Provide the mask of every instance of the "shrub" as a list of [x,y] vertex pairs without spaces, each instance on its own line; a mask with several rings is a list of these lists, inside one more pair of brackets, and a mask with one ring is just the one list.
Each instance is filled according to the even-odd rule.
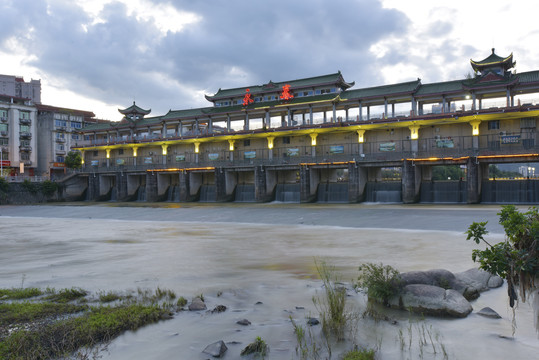
[[356,286],[365,289],[369,299],[383,304],[387,306],[390,298],[398,293],[401,285],[399,272],[391,266],[385,266],[382,264],[366,263],[361,265],[359,268],[360,274]]
[[26,179],[21,183],[23,188],[24,189],[33,194],[37,193],[38,189],[37,185],[33,183],[28,179]]
[[0,175],[0,191],[6,193],[9,189],[9,182]]
[[45,180],[42,184],[42,191],[45,196],[52,196],[58,189],[58,184],[49,180]]

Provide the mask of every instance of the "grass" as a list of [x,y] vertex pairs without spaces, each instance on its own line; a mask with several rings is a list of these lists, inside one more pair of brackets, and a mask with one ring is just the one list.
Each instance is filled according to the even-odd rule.
[[[139,290],[139,297],[120,296],[114,292],[102,293],[98,297],[100,301],[97,305],[77,304],[69,303],[75,300],[86,300],[87,291],[77,288],[58,290],[52,289],[22,292],[17,289],[0,289],[0,293],[5,296],[21,298],[22,294],[50,294],[43,297],[31,300],[21,301],[0,302],[0,359],[38,359],[65,358],[89,358],[88,354],[93,352],[93,358],[99,357],[96,352],[106,347],[111,340],[128,330],[135,330],[150,323],[169,318],[176,305],[169,302],[176,296],[172,291],[158,288],[155,292]],[[112,301],[119,301],[115,306],[103,305]]]
[[12,288],[10,289],[0,289],[0,300],[13,300],[26,299],[43,295],[43,293],[40,289],[36,288]]
[[401,284],[399,271],[388,265],[367,263],[361,265],[359,268],[360,274],[356,286],[365,290],[369,300],[378,302],[387,306],[389,299],[399,291]]
[[261,337],[257,337],[254,342],[249,344],[246,348],[244,348],[240,354],[242,356],[250,355],[252,354],[256,357],[260,357],[264,358],[268,353],[269,352],[269,348],[267,344]]
[[375,351],[371,349],[359,349],[355,350],[352,350],[344,354],[342,360],[374,360],[375,358]]

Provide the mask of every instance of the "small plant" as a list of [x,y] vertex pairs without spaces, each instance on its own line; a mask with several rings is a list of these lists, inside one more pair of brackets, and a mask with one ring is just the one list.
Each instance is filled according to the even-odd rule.
[[37,193],[38,189],[37,185],[33,183],[28,179],[26,179],[21,183],[23,188],[24,189],[33,194]]
[[203,293],[202,293],[198,296],[197,297],[203,302],[205,302],[205,299]]
[[346,291],[344,287],[339,284],[339,279],[334,267],[327,265],[324,261],[320,262],[315,261],[316,268],[324,286],[325,293],[325,297],[313,297],[313,304],[319,309],[323,332],[328,341],[332,335],[339,341],[344,340],[344,334],[347,323],[350,317],[346,310]]
[[265,341],[259,336],[258,336],[253,343],[249,344],[246,348],[243,349],[240,354],[242,356],[254,354],[255,356],[264,358],[267,354],[269,352],[269,348]]
[[398,292],[400,287],[400,275],[398,271],[392,267],[381,264],[366,263],[361,265],[359,268],[360,274],[356,286],[365,290],[369,299],[378,302],[387,306],[390,298]]
[[85,297],[89,293],[83,289],[77,288],[72,288],[70,289],[62,289],[56,292],[54,289],[52,294],[46,297],[47,300],[53,301],[61,303],[65,303]]
[[319,353],[320,349],[317,345],[313,335],[310,329],[307,335],[305,328],[297,324],[290,315],[290,319],[294,329],[294,333],[296,336],[297,345],[296,348],[296,353],[300,358],[301,360],[314,359],[319,359],[320,357]]
[[99,296],[99,301],[104,302],[102,303],[107,303],[119,300],[122,298],[121,295],[111,291],[110,291],[106,293],[100,293]]
[[6,179],[2,177],[2,174],[0,174],[0,192],[7,193],[9,189],[9,183]]
[[0,289],[0,299],[4,300],[9,300],[26,299],[42,295],[44,293],[40,289],[34,288],[21,288],[17,289]]
[[375,351],[371,349],[354,349],[344,354],[342,360],[374,360],[375,358]]
[[177,306],[181,308],[185,307],[186,306],[188,302],[187,299],[182,296],[177,300]]

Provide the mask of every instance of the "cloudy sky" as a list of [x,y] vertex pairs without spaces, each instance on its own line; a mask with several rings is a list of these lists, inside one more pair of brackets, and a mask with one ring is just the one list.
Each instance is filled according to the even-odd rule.
[[202,95],[215,93],[220,88],[239,87],[327,74],[341,70],[346,81],[356,81],[355,88],[379,85],[422,78],[423,83],[459,79],[471,71],[468,59],[481,60],[489,55],[493,46],[501,57],[513,52],[518,72],[539,69],[539,26],[535,20],[539,7],[537,0],[502,1],[464,0],[295,0],[291,1],[183,0],[0,0],[0,74],[23,76],[25,80],[42,79],[42,102],[51,105],[93,111],[98,117],[113,120],[122,119],[116,109],[128,107],[135,100],[140,107],[152,109],[152,115],[163,115],[170,109],[183,109],[210,105]]

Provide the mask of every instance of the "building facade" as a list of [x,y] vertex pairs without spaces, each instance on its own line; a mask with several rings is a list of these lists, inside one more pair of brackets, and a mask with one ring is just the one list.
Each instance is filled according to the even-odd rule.
[[0,95],[0,132],[1,168],[2,176],[14,176],[22,174],[27,174],[33,177],[37,164],[37,138],[36,134],[37,112],[36,108],[29,100],[10,96]]
[[32,79],[31,81],[25,82],[23,77],[14,76],[8,75],[0,75],[0,94],[20,98],[29,99],[32,103],[37,104],[41,104],[41,81]]
[[[467,169],[466,184],[459,184],[459,201],[480,202],[482,180],[488,179],[488,165],[498,162],[539,161],[537,142],[537,120],[539,108],[534,97],[539,97],[539,70],[515,74],[513,56],[499,57],[493,50],[490,56],[480,61],[470,61],[475,75],[467,79],[424,84],[419,80],[368,88],[353,89],[354,83],[345,81],[341,72],[316,77],[231,89],[221,89],[206,98],[213,105],[203,108],[170,111],[163,116],[147,117],[151,112],[134,105],[119,111],[125,116],[121,122],[91,125],[82,130],[87,140],[78,146],[84,157],[84,168],[88,173],[100,174],[102,183],[93,186],[94,198],[112,197],[120,199],[132,198],[140,189],[151,186],[153,199],[161,199],[178,189],[181,200],[206,199],[217,202],[244,196],[253,201],[273,200],[289,187],[291,196],[301,202],[330,196],[328,188],[340,189],[343,201],[352,202],[368,199],[369,188],[380,186],[382,169],[398,167],[403,177],[397,191],[403,202],[416,202],[429,180],[432,166],[444,164],[461,165]],[[124,184],[112,176],[118,172],[132,177]],[[158,174],[156,186],[148,173]]]

